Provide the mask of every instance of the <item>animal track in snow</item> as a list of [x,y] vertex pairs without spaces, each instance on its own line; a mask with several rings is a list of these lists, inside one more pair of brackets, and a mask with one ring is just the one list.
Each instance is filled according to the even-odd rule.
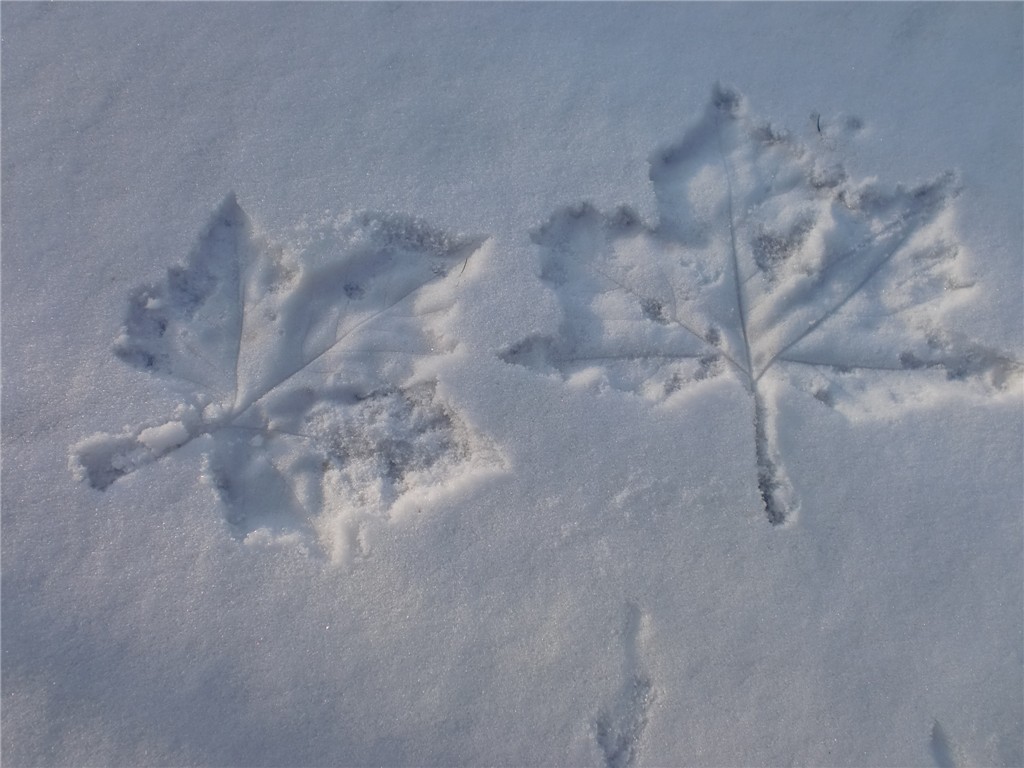
[[624,681],[612,705],[603,709],[594,722],[594,736],[601,751],[607,768],[627,768],[633,764],[639,751],[641,739],[648,721],[648,712],[656,696],[651,680],[641,669],[637,647],[645,618],[635,604],[628,604],[623,632],[625,656],[623,665]]
[[164,282],[134,291],[114,353],[130,365],[175,382],[186,396],[169,420],[90,437],[72,448],[72,469],[99,491],[195,440],[203,449],[202,475],[222,500],[227,521],[235,535],[255,541],[288,538],[319,543],[336,561],[366,551],[367,527],[385,518],[406,495],[439,487],[466,471],[495,465],[500,460],[488,440],[474,433],[439,395],[436,380],[415,374],[413,361],[443,353],[446,340],[431,332],[429,318],[451,309],[455,278],[484,240],[446,234],[412,218],[362,213],[303,224],[290,245],[276,244],[261,236],[231,194],[217,209],[186,264],[170,268]]
[[660,402],[689,386],[728,375],[739,379],[750,395],[757,483],[766,516],[775,525],[794,519],[799,503],[779,451],[776,394],[783,381],[850,417],[888,412],[910,401],[927,401],[951,383],[985,398],[1012,389],[1022,378],[1019,362],[943,328],[943,313],[977,292],[965,275],[952,217],[958,182],[948,173],[913,187],[854,181],[820,149],[805,146],[788,134],[750,116],[739,93],[717,85],[702,118],[676,143],[652,155],[650,172],[659,219],[650,225],[625,206],[608,215],[587,204],[561,209],[532,235],[541,255],[541,276],[560,300],[564,320],[556,337],[529,337],[502,353],[503,359],[581,383],[594,382]]

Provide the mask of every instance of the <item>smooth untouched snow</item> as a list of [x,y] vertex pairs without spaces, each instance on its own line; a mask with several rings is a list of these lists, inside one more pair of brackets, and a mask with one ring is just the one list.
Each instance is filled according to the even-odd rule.
[[891,765],[964,766],[1024,764],[1024,449],[1022,304],[1022,5],[867,5],[4,4],[2,8],[3,207],[2,762],[12,765]]

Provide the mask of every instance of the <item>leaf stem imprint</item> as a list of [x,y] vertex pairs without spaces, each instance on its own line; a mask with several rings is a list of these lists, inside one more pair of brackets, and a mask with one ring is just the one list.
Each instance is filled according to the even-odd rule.
[[788,509],[785,497],[792,495],[787,481],[773,459],[767,428],[766,408],[758,384],[761,376],[754,376],[744,285],[740,269],[734,209],[732,175],[723,145],[721,123],[725,111],[734,107],[738,101],[729,94],[721,94],[715,104],[715,133],[718,152],[726,182],[726,208],[728,221],[732,279],[745,365],[738,368],[744,375],[744,383],[753,400],[754,439],[758,489],[766,517],[771,525],[780,525],[786,521]]

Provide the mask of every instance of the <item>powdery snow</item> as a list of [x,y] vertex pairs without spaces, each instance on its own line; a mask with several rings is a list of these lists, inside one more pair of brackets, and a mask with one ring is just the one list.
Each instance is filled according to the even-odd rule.
[[1024,444],[1022,304],[1022,6],[934,5],[5,4],[2,9],[3,209],[2,759],[5,765],[936,765],[1024,764]]

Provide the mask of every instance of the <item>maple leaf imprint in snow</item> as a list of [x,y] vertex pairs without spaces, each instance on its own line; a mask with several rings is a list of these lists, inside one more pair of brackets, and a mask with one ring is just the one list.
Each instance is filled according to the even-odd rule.
[[169,420],[90,437],[73,447],[70,460],[74,472],[99,490],[195,441],[203,446],[202,475],[222,500],[227,521],[236,536],[253,542],[287,540],[318,543],[336,561],[365,553],[373,526],[388,517],[401,499],[414,505],[464,472],[498,466],[498,451],[438,397],[438,384],[423,364],[453,346],[429,322],[452,308],[454,284],[483,239],[448,235],[412,218],[371,214],[350,215],[302,224],[290,245],[274,244],[259,234],[231,194],[218,208],[185,265],[171,268],[162,284],[142,287],[131,296],[125,326],[115,344],[115,354],[129,364],[178,384],[186,398]]
[[952,173],[913,187],[886,187],[873,181],[855,182],[838,166],[787,134],[749,117],[740,94],[718,85],[701,119],[676,143],[650,158],[659,220],[651,226],[626,207],[608,215],[584,204],[559,211],[532,236],[541,250],[541,277],[553,288],[563,309],[563,322],[557,337],[529,337],[502,354],[504,360],[560,375],[574,383],[595,383],[663,402],[684,388],[730,374],[740,379],[751,397],[757,482],[766,515],[773,525],[793,520],[799,504],[780,455],[775,397],[784,382],[851,417],[888,413],[904,404],[934,400],[949,385],[985,397],[1014,391],[1021,379],[1020,363],[946,330],[941,323],[945,311],[972,298],[974,289],[964,272],[950,206],[958,191]]

